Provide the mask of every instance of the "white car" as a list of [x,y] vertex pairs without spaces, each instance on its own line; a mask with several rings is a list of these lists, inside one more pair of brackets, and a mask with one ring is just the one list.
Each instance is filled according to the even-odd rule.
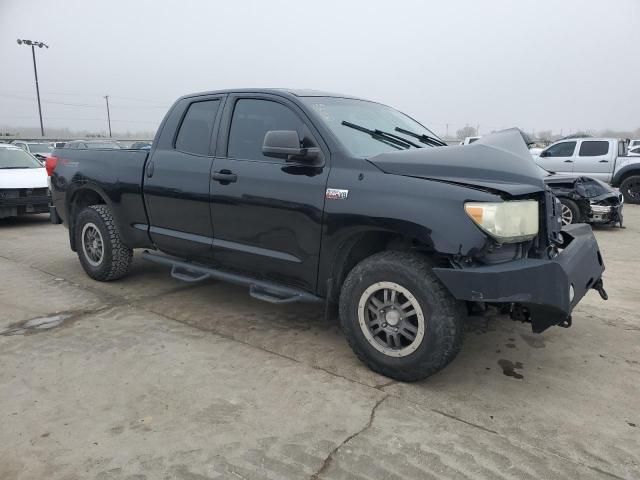
[[45,167],[33,156],[17,146],[0,144],[0,218],[13,217],[28,214],[49,212],[50,198],[48,183],[48,178]]
[[628,145],[628,149],[631,150],[640,147],[640,139],[639,139],[630,140],[630,141]]
[[628,151],[628,155],[631,156],[640,156],[640,146],[637,147],[633,148],[632,148]]

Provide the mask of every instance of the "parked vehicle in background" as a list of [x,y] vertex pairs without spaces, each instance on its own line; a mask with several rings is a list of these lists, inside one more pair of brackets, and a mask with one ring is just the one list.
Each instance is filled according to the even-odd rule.
[[534,160],[545,169],[560,174],[569,174],[577,176],[586,176],[598,179],[620,189],[626,203],[640,203],[640,158],[628,155],[626,141],[621,139],[601,138],[569,138],[555,143],[543,150]]
[[530,147],[529,150],[530,155],[535,159],[544,149],[539,147]]
[[640,139],[634,139],[629,141],[628,148],[630,150],[636,148],[640,148]]
[[8,144],[0,144],[0,218],[13,217],[28,214],[49,212],[50,199],[47,173],[41,163],[32,155],[16,145]]
[[20,140],[14,140],[11,144],[16,146],[31,154],[36,157],[39,161],[44,162],[54,149],[47,143],[37,142],[31,142]]
[[64,141],[54,141],[56,142],[51,142],[50,141],[49,146],[54,149],[57,148],[62,148],[65,146],[66,142]]
[[251,296],[269,302],[321,301],[339,305],[341,325],[355,354],[373,370],[401,381],[422,379],[447,366],[461,348],[467,313],[481,314],[492,304],[512,312],[515,318],[531,322],[534,333],[555,325],[570,326],[572,309],[591,288],[606,297],[602,284],[603,260],[591,228],[584,224],[561,227],[560,204],[547,188],[518,131],[514,129],[487,136],[470,145],[449,147],[421,124],[398,111],[375,102],[316,92],[268,89],[220,91],[183,96],[170,109],[156,134],[151,151],[58,149],[47,162],[52,190],[52,221],[68,226],[70,244],[88,276],[103,282],[126,276],[136,247],[157,250],[143,253],[145,259],[171,267],[173,277],[190,282],[213,278],[248,286]]
[[608,224],[613,225],[618,224],[622,228],[623,218],[622,210],[624,202],[623,195],[617,190],[600,180],[584,176],[570,175],[561,175],[550,172],[541,167],[545,183],[562,203],[561,212],[562,224],[566,225],[575,223]]
[[145,149],[149,150],[151,147],[152,143],[151,142],[147,142],[141,141],[143,142],[134,142],[131,146],[130,148],[133,149]]
[[470,137],[465,137],[465,138],[461,143],[460,141],[460,145],[467,145],[471,144],[475,142],[481,138],[481,136],[472,136]]
[[628,154],[630,155],[628,156],[640,156],[640,147],[636,147],[631,149],[630,149]]
[[73,149],[120,149],[122,148],[117,142],[113,141],[87,140],[73,140],[75,141],[66,142],[64,148]]

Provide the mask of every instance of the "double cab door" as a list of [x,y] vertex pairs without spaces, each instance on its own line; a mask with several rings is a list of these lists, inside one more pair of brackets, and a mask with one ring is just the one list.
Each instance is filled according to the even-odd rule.
[[[202,96],[184,99],[174,107],[164,124],[158,142],[154,145],[144,173],[143,188],[150,224],[148,228],[152,239],[160,250],[184,258],[199,260],[225,269],[296,286],[312,291],[316,288],[316,283],[326,183],[329,169],[329,151],[300,108],[286,99],[273,95],[230,94],[219,96]],[[265,133],[272,130],[296,130],[304,145],[321,147],[321,161],[313,165],[292,163],[282,159],[264,156],[262,150]]]
[[[213,257],[216,263],[231,269],[258,275],[264,278],[297,286],[311,291],[315,290],[319,257],[323,209],[329,165],[329,154],[320,137],[297,106],[281,97],[264,94],[260,95],[230,95],[226,102],[216,155],[213,161],[211,188],[211,217],[214,230]],[[305,147],[321,147],[321,161],[313,165],[292,163],[282,159],[264,156],[262,150],[265,133],[274,130],[296,130]]]

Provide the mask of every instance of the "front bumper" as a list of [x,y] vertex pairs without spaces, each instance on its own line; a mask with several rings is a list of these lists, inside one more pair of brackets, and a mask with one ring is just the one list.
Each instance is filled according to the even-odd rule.
[[50,196],[46,193],[37,191],[35,192],[25,189],[6,189],[0,191],[0,218],[4,218],[33,213],[45,213],[49,211]]
[[590,213],[588,216],[588,222],[601,224],[606,223],[618,223],[622,224],[623,220],[623,204],[616,205],[590,205]]
[[514,304],[520,305],[528,310],[534,332],[540,332],[552,325],[562,324],[568,320],[573,309],[589,289],[600,286],[604,266],[597,242],[589,226],[584,224],[575,224],[563,227],[564,249],[552,259],[527,258],[495,265],[456,269],[450,268],[433,268],[434,272],[455,298],[461,300],[491,303]]

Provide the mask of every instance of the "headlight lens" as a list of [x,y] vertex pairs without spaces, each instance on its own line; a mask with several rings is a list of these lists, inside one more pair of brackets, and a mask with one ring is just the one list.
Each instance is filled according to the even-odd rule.
[[534,200],[524,200],[522,201],[509,201],[497,203],[483,202],[467,202],[464,207],[467,214],[479,227],[501,243],[513,243],[532,239],[537,235],[539,226],[538,202]]

